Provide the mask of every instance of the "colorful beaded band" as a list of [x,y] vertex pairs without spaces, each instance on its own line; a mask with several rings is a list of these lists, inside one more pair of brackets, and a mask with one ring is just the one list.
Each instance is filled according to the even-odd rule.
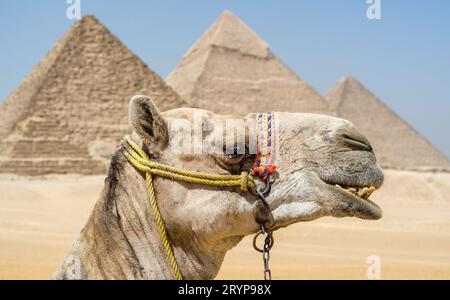
[[273,130],[274,124],[274,115],[271,111],[267,113],[258,113],[257,118],[257,152],[255,162],[252,168],[252,175],[257,176],[265,180],[266,180],[269,175],[276,171],[276,166],[273,162],[273,154],[275,142],[275,135]]

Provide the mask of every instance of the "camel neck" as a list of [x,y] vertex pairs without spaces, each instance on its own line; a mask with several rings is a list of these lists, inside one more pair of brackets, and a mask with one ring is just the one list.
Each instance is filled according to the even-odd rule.
[[[146,182],[142,174],[138,172],[126,161],[121,153],[117,153],[112,160],[102,193],[88,221],[72,249],[55,275],[59,279],[74,277],[78,276],[82,279],[114,279],[118,278],[137,279],[175,279],[174,275],[166,255],[149,202]],[[187,279],[211,279],[217,274],[226,251],[213,251],[209,245],[193,243],[195,237],[176,232],[168,231],[170,240],[183,277]],[[169,189],[167,181],[155,179],[155,189],[163,192]],[[167,196],[163,201],[172,201]]]

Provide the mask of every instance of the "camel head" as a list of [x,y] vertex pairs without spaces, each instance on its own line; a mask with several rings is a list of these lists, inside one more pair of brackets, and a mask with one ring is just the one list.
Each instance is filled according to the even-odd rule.
[[[347,120],[316,114],[278,112],[274,114],[276,122],[276,147],[275,152],[277,171],[274,175],[271,191],[267,198],[270,209],[267,219],[272,230],[301,221],[310,221],[323,216],[346,217],[356,217],[364,219],[380,219],[382,210],[368,198],[375,188],[379,188],[383,181],[383,174],[378,164],[369,141]],[[255,113],[242,117],[231,115],[219,115],[204,110],[183,108],[160,113],[146,96],[135,96],[130,103],[130,123],[134,130],[133,138],[141,141],[154,158],[168,164],[193,170],[221,174],[238,174],[251,168],[256,155],[249,152],[251,136],[255,134]],[[260,212],[254,196],[234,188],[197,186],[169,181],[166,185],[162,184],[158,193],[159,202],[168,230],[207,240],[222,240],[254,233],[259,228],[255,220]],[[227,119],[245,124],[245,129],[227,135]],[[223,137],[223,145],[213,147],[218,136]],[[217,151],[206,151],[204,146],[213,148]],[[243,145],[238,145],[238,140],[245,141]],[[257,184],[262,185],[262,181],[257,179]]]
[[[274,112],[273,131],[275,138],[272,156],[277,167],[265,205],[251,193],[238,187],[209,186],[179,181],[152,175],[156,199],[175,258],[185,279],[211,279],[217,275],[226,252],[237,244],[244,236],[258,232],[262,222],[266,229],[273,230],[301,221],[309,221],[325,216],[377,219],[381,217],[381,209],[368,198],[373,190],[381,186],[383,175],[368,140],[348,121],[323,115]],[[76,269],[75,278],[97,279],[102,278],[114,279],[133,278],[152,279],[175,278],[165,252],[149,197],[149,187],[145,174],[127,159],[124,145],[113,156],[103,191],[82,232],[54,276],[59,279],[72,278]],[[248,173],[255,161],[256,115],[252,114],[243,117],[232,115],[218,115],[205,110],[182,108],[160,113],[147,96],[134,96],[130,103],[129,117],[133,132],[130,138],[152,161],[193,171],[227,175]],[[265,181],[255,178],[256,190],[265,185]]]

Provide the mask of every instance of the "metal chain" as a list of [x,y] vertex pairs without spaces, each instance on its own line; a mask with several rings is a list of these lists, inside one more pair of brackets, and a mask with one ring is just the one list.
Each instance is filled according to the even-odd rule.
[[[263,258],[264,272],[264,280],[270,280],[272,279],[271,272],[269,265],[270,255],[270,250],[272,249],[274,242],[273,235],[272,231],[266,231],[266,230],[263,225],[261,225],[261,229],[254,237],[253,242],[253,246],[255,250],[261,253],[262,253]],[[265,235],[264,244],[262,248],[262,249],[257,246],[257,240],[260,235]]]
[[270,251],[271,247],[272,249],[273,243],[273,239],[272,232],[271,232],[269,233],[268,233],[265,239],[265,241],[263,249],[263,253],[264,271],[264,279],[266,280],[270,280],[272,279],[270,267],[269,269]]
[[[260,224],[260,229],[254,237],[253,242],[253,246],[255,250],[261,253],[263,257],[264,275],[264,280],[272,280],[271,271],[269,265],[270,255],[270,251],[272,248],[274,243],[273,232],[270,230],[266,230],[265,225],[265,221],[256,219]],[[270,176],[266,182],[264,189],[256,189],[256,196],[258,200],[263,204],[268,211],[270,211],[270,209],[266,199],[266,197],[270,192],[272,182]],[[262,249],[257,246],[257,240],[260,235],[265,235],[264,244]]]

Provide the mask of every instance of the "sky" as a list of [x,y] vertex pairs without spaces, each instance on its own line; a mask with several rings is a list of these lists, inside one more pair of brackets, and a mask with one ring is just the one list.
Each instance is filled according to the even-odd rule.
[[[117,36],[152,69],[164,78],[176,67],[183,55],[210,25],[226,10],[231,10],[269,44],[272,52],[321,94],[326,93],[341,76],[354,76],[447,156],[450,157],[450,1],[432,0],[276,0],[198,0],[194,1],[176,0],[155,1],[147,0],[114,1],[108,0],[19,0],[11,1],[1,0],[0,8],[0,102],[4,99],[74,23],[67,15],[68,2],[81,1],[81,14],[93,14]],[[366,16],[371,1],[381,1],[381,20],[372,20]]]

